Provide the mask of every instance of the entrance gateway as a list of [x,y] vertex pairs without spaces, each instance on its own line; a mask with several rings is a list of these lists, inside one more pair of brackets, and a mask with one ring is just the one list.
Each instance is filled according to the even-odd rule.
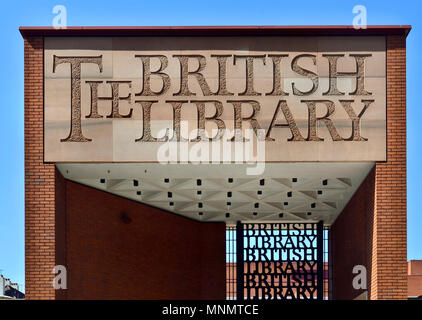
[[236,269],[237,275],[237,299],[323,299],[324,294],[323,237],[323,221],[317,223],[272,223],[268,224],[250,223],[244,224],[237,222],[237,265]]
[[[42,207],[54,220],[55,265],[65,265],[69,274],[69,289],[51,293],[57,298],[98,298],[199,299],[303,299],[354,298],[366,291],[372,299],[387,297],[392,292],[381,276],[384,271],[379,264],[383,216],[397,222],[397,251],[392,256],[396,277],[405,276],[405,254],[401,257],[405,228],[405,122],[400,126],[405,110],[405,96],[395,96],[404,83],[396,80],[404,74],[403,54],[408,27],[371,27],[360,31],[345,27],[273,28],[212,28],[72,28],[63,30],[22,28],[26,53],[26,158],[27,222],[39,208],[31,199],[31,195],[43,192],[34,180],[38,171],[46,189],[51,184],[53,208]],[[361,288],[352,287],[354,265],[362,265],[368,269],[368,282]],[[113,273],[137,287],[125,293],[107,279]],[[40,289],[33,279],[37,269],[27,269],[28,296],[36,298]],[[43,160],[35,170],[33,152]],[[34,119],[42,122],[42,128],[30,125]],[[27,249],[38,245],[27,237]],[[45,179],[48,171],[52,180]]]

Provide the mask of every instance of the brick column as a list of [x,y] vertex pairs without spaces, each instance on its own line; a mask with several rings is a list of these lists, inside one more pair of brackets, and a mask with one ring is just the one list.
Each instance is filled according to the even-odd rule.
[[364,265],[367,269],[369,299],[407,299],[407,263],[406,188],[406,63],[405,36],[386,36],[387,80],[387,161],[377,163],[333,225],[331,229],[332,241],[333,273],[333,293],[334,299],[353,299],[364,291],[352,288],[353,277],[352,270],[355,265]]
[[407,215],[406,196],[406,60],[405,37],[401,36],[387,36],[387,161],[383,163],[377,163],[375,170],[375,204],[373,228],[371,299],[407,299],[407,294],[407,237],[406,213]]
[[43,158],[43,38],[38,37],[24,39],[25,103],[25,222],[25,283],[27,299],[54,299],[54,290],[52,286],[53,277],[52,270],[55,263],[55,169],[54,164],[45,164]]

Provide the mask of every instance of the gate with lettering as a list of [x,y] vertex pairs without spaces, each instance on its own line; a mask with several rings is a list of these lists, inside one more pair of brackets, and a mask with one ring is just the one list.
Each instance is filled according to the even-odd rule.
[[236,229],[237,262],[236,266],[237,280],[237,300],[272,299],[276,300],[287,299],[323,299],[323,223],[244,223],[238,222]]

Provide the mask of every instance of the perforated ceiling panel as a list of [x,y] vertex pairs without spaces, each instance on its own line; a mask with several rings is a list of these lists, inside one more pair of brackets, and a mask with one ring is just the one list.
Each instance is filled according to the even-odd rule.
[[197,220],[206,221],[223,221],[232,223],[238,220],[247,221],[314,221],[323,220],[325,224],[331,224],[347,203],[372,167],[374,163],[267,163],[263,175],[255,176],[246,174],[246,164],[209,164],[205,165],[183,164],[162,165],[158,164],[86,164],[56,164],[62,174],[68,179],[127,198]]

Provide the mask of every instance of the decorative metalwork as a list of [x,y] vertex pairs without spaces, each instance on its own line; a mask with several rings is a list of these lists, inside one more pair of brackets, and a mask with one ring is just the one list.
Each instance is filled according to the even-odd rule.
[[226,300],[236,300],[236,241],[236,226],[227,226],[226,231]]
[[323,299],[324,291],[323,284],[324,280],[323,249],[323,223],[242,223],[238,222],[236,228],[236,251],[237,255],[236,260],[237,288],[236,292],[238,300],[263,299]]

